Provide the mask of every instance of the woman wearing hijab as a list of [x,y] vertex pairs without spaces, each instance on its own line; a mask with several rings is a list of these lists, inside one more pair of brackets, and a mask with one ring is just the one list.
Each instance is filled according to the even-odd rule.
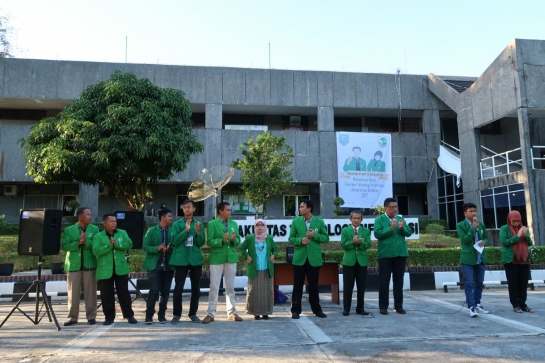
[[532,246],[532,241],[529,235],[527,227],[522,226],[521,217],[519,211],[510,211],[507,217],[507,224],[501,227],[500,232],[500,240],[503,246],[501,260],[504,265],[507,280],[508,284],[509,298],[515,312],[518,313],[526,312],[533,313],[534,311],[526,305],[528,282],[531,262],[528,251],[528,246]]
[[273,310],[274,299],[272,291],[272,277],[274,274],[274,267],[273,262],[278,255],[278,247],[274,242],[272,236],[267,234],[266,222],[262,219],[255,220],[255,234],[251,234],[247,235],[244,241],[240,246],[241,255],[247,261],[246,271],[248,282],[246,306],[246,313],[254,315],[255,320],[260,320],[260,314],[264,320],[268,319]]

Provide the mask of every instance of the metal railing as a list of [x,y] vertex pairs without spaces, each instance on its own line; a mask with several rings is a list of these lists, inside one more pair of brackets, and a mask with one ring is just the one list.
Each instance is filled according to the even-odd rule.
[[545,169],[545,146],[533,146],[531,149],[532,165],[532,169]]
[[[490,156],[491,157],[482,158],[480,163],[481,173],[481,179],[486,179],[522,170],[522,161],[521,148],[517,148],[512,150]],[[488,151],[493,152],[489,148]]]

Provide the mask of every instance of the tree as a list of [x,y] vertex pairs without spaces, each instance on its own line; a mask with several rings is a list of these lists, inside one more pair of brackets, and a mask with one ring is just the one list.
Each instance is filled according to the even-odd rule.
[[293,155],[293,151],[289,144],[285,143],[285,137],[277,137],[265,131],[257,136],[255,140],[251,138],[239,147],[244,158],[233,161],[232,166],[242,171],[241,179],[243,191],[251,204],[255,209],[257,218],[260,207],[263,207],[263,216],[266,212],[266,203],[271,196],[277,195],[281,195],[288,191],[292,182],[291,171],[287,169],[292,163]]
[[109,186],[118,200],[127,208],[138,210],[143,209],[146,197],[150,195],[148,185],[160,179],[168,180],[177,172],[184,171],[191,155],[202,152],[203,148],[192,133],[191,106],[182,91],[155,86],[147,78],[139,79],[133,74],[117,71],[107,80],[87,87],[78,99],[61,111],[57,117],[48,117],[33,126],[28,136],[19,141],[24,148],[28,173],[37,183],[56,183],[77,181],[85,184]]
[[11,44],[8,38],[13,29],[8,25],[9,21],[8,17],[0,15],[0,58],[13,58],[13,55],[9,52],[11,52]]

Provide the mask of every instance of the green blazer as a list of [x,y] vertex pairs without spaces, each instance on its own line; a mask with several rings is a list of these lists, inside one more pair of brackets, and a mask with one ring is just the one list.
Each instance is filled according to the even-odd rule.
[[[148,270],[148,271],[156,269],[158,261],[163,256],[163,252],[158,251],[158,246],[162,245],[162,235],[160,225],[156,225],[150,228],[149,228],[144,239],[143,247],[142,249],[146,252],[146,256],[142,268]],[[173,231],[172,227],[168,229],[168,240],[167,244],[172,244],[173,240]],[[167,254],[171,259],[172,253],[172,245],[171,248]],[[171,266],[170,269],[174,269]]]
[[[514,258],[514,254],[513,245],[519,242],[520,239],[518,235],[512,236],[508,225],[505,225],[500,228],[500,232],[499,234],[501,243],[503,247],[502,252],[501,262],[506,263],[511,263]],[[526,245],[530,246],[534,245],[528,232],[525,238]]]
[[[348,161],[348,157],[346,160],[344,164],[343,169],[345,171],[356,171],[356,160],[353,156],[352,159],[350,163]],[[364,159],[360,158],[358,158],[360,165],[360,171],[366,171],[366,163]]]
[[112,246],[105,230],[97,234],[93,239],[92,249],[93,253],[97,258],[96,280],[110,279],[113,275],[113,266],[115,260],[115,270],[117,275],[127,275],[130,271],[125,255],[125,251],[132,248],[133,244],[126,231],[117,228],[114,234],[115,246]]
[[231,231],[235,233],[236,237],[232,243],[229,238],[227,243],[223,243],[223,236],[226,231],[222,222],[221,218],[218,217],[208,223],[207,230],[207,243],[210,248],[210,265],[217,265],[227,263],[236,263],[240,260],[236,249],[240,242],[240,237],[237,223],[229,218],[228,222],[228,231],[231,235]]
[[301,216],[294,219],[291,225],[289,239],[290,244],[294,245],[294,254],[292,264],[298,266],[303,266],[307,259],[312,267],[322,266],[322,252],[321,243],[327,243],[329,240],[329,236],[324,221],[316,216],[312,216],[310,225],[310,229],[315,229],[315,237],[309,239],[309,244],[303,245],[301,241],[305,237],[307,230],[307,226],[304,217]]
[[84,268],[96,268],[97,262],[95,257],[92,252],[92,242],[95,235],[99,233],[99,229],[96,225],[90,224],[86,227],[85,238],[86,236],[86,243],[83,247],[78,245],[80,236],[80,231],[77,223],[64,229],[61,245],[62,250],[66,253],[64,268],[65,272],[81,271],[81,257],[83,251],[84,261]]
[[[407,247],[406,238],[412,235],[413,231],[408,225],[406,221],[403,229],[399,229],[399,224],[397,224],[395,229],[391,231],[391,220],[385,213],[375,219],[374,226],[374,235],[378,242],[377,259],[399,257],[408,257],[408,249]],[[403,218],[398,220],[404,220]]]
[[[472,225],[468,223],[467,219],[465,219],[457,224],[457,233],[461,241],[461,250],[460,263],[468,265],[477,265],[477,252],[474,247],[475,241],[475,233],[478,232],[479,240],[482,240],[486,246],[489,244],[485,225],[480,221],[476,230]],[[486,249],[484,249],[482,255],[482,260],[486,265]]]
[[373,159],[368,162],[367,171],[385,172],[385,162],[381,160],[377,161],[374,160],[376,159]]
[[[244,241],[241,243],[240,247],[241,255],[245,261],[248,255],[253,259],[252,263],[246,263],[246,274],[248,278],[255,278],[257,273],[256,267],[256,263],[257,255],[255,245],[255,234],[251,234],[246,236]],[[276,244],[275,244],[271,235],[267,235],[265,242],[266,242],[267,259],[268,265],[269,276],[272,278],[274,275],[274,264],[270,260],[271,254],[275,256],[275,260],[278,256],[278,248]]]
[[[185,225],[186,221],[183,217],[172,225],[173,235],[174,235],[172,243],[174,247],[170,261],[170,266],[202,266],[204,262],[203,256],[200,248],[205,244],[205,233],[204,226],[199,222],[195,220],[192,221],[190,228],[188,232],[185,231]],[[186,244],[187,239],[190,235],[193,236],[193,247],[187,247]],[[200,224],[201,228],[200,235],[197,236],[196,229],[197,224]]]
[[352,243],[352,240],[355,235],[354,226],[350,225],[342,229],[341,236],[341,246],[344,250],[344,254],[342,262],[343,266],[354,266],[357,260],[360,266],[368,266],[368,255],[367,250],[371,245],[370,234],[370,230],[362,226],[358,227],[358,236],[363,239],[360,245]]

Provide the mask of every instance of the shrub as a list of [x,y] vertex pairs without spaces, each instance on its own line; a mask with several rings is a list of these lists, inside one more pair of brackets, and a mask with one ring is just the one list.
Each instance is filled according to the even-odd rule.
[[447,228],[447,221],[445,220],[436,220],[428,219],[430,220],[421,219],[420,221],[419,219],[420,229],[422,231],[426,231],[428,226],[432,224],[438,224],[444,227],[444,230],[448,229]]
[[431,235],[431,237],[432,243],[436,244],[438,241],[439,237],[443,234],[445,230],[445,226],[438,224],[435,223],[427,225],[426,232]]

